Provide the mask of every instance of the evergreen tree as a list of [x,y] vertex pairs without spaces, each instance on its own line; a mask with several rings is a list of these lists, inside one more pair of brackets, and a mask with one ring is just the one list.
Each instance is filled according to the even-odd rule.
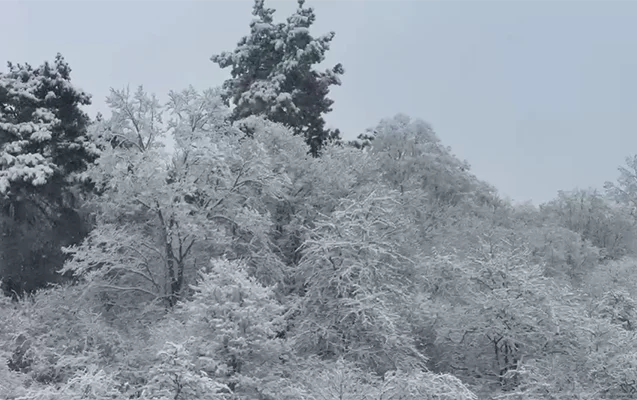
[[299,7],[294,14],[287,18],[286,23],[273,23],[274,9],[266,8],[263,0],[255,0],[253,14],[256,18],[250,23],[251,33],[239,41],[237,47],[232,53],[224,52],[210,58],[222,68],[230,67],[232,77],[224,82],[224,99],[228,104],[232,103],[235,107],[230,118],[235,121],[253,115],[262,115],[275,122],[279,122],[292,128],[294,134],[303,136],[313,155],[318,155],[326,142],[339,139],[341,133],[326,128],[323,115],[331,111],[333,101],[327,97],[331,85],[341,85],[340,77],[344,72],[342,65],[338,64],[322,72],[315,70],[313,66],[323,61],[335,34],[334,32],[315,38],[310,33],[310,29],[317,18],[313,9],[304,7],[305,0],[298,0]]
[[8,64],[8,72],[0,74],[0,204],[2,211],[0,225],[3,237],[0,253],[0,278],[4,279],[5,290],[21,292],[36,289],[55,279],[55,269],[59,268],[64,259],[59,246],[79,241],[86,230],[76,210],[76,192],[81,174],[96,157],[98,150],[87,138],[86,131],[91,119],[80,107],[90,104],[90,96],[74,87],[70,81],[70,67],[59,53],[53,63],[46,62],[36,69],[28,64]]

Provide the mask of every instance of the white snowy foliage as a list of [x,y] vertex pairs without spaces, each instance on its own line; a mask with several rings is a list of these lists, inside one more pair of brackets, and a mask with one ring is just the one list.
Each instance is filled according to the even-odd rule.
[[[147,300],[167,301],[172,305],[197,277],[197,272],[210,256],[219,255],[244,259],[253,269],[253,273],[266,280],[276,281],[280,279],[280,264],[273,255],[268,233],[270,228],[269,203],[280,197],[283,180],[272,168],[269,157],[260,136],[252,140],[243,140],[240,132],[224,119],[227,111],[214,90],[199,93],[190,88],[180,92],[171,92],[168,106],[164,109],[141,89],[132,95],[127,91],[114,91],[109,101],[113,109],[113,118],[103,122],[94,134],[101,140],[105,149],[95,165],[87,174],[103,194],[90,201],[99,223],[83,244],[66,249],[72,257],[61,271],[83,276],[97,290],[129,296],[142,296]],[[171,156],[164,151],[158,139],[170,131],[175,139],[175,149]]]
[[340,359],[333,363],[308,362],[298,374],[296,390],[292,390],[283,398],[290,399],[297,398],[311,400],[381,400],[385,399],[402,400],[477,400],[477,396],[458,379],[450,375],[419,371],[392,371],[387,373],[381,378],[358,368],[352,364]]
[[[155,340],[165,344],[162,353],[162,366],[168,356],[174,359],[173,368],[180,367],[179,378],[183,383],[186,376],[191,375],[190,381],[210,385],[215,381],[214,388],[207,391],[209,397],[220,390],[227,392],[234,391],[237,398],[248,398],[273,378],[273,372],[285,350],[281,340],[274,338],[284,308],[276,302],[272,288],[263,286],[248,275],[246,265],[240,262],[234,262],[223,259],[215,259],[201,272],[199,281],[192,287],[194,294],[190,299],[179,304],[173,318],[168,319],[155,330]],[[163,372],[164,380],[170,376]]]
[[[171,91],[169,94],[169,100],[166,109],[172,116],[169,121],[169,125],[173,130],[173,136],[177,142],[182,134],[187,135],[195,131],[206,132],[213,132],[217,129],[223,128],[227,124],[226,119],[231,111],[224,105],[221,97],[219,88],[207,89],[201,93],[191,86],[180,92]],[[186,145],[180,143],[181,148]]]
[[402,226],[405,222],[398,212],[394,193],[377,191],[368,194],[345,199],[330,217],[315,222],[316,227],[301,248],[303,256],[298,267],[300,279],[307,288],[299,307],[304,316],[295,339],[300,347],[321,353],[337,355],[361,363],[381,372],[400,366],[414,366],[422,362],[423,358],[415,349],[407,334],[407,327],[400,318],[397,305],[406,300],[413,274],[413,262],[402,254]]
[[22,396],[16,398],[16,400],[82,400],[86,399],[97,400],[124,400],[128,398],[117,389],[117,383],[113,376],[93,364],[88,364],[84,369],[80,370],[76,373],[65,383],[56,387],[51,385],[43,386],[35,385],[26,390]]
[[[0,142],[0,194],[6,194],[10,189],[12,183],[29,183],[36,186],[44,184],[55,171],[55,165],[42,154],[26,152],[31,141],[44,142],[51,139],[51,129],[53,125],[59,122],[49,110],[38,108],[33,112],[32,121],[18,122],[7,112],[0,112],[0,131],[5,137]],[[34,77],[24,84],[20,76],[0,75],[0,90],[4,90],[9,97],[6,102],[14,102],[23,99],[41,103],[34,93],[38,88],[38,80]],[[28,71],[24,70],[20,75],[32,76]]]
[[[56,165],[53,158],[55,149],[85,150],[87,154],[96,155],[97,149],[83,136],[70,139],[61,129],[61,121],[56,115],[56,108],[50,103],[57,99],[56,95],[50,91],[42,99],[39,93],[48,88],[55,87],[59,90],[71,94],[81,102],[88,102],[90,97],[72,85],[62,74],[68,67],[59,55],[54,66],[47,64],[35,69],[27,65],[10,65],[10,72],[0,74],[0,195],[6,195],[11,191],[13,186],[29,185],[38,186],[46,184],[54,174],[65,174],[64,165]],[[73,175],[64,177],[68,179],[74,179]],[[30,115],[24,115],[30,111]]]
[[184,344],[171,342],[167,342],[157,355],[158,361],[150,368],[149,375],[150,379],[143,389],[140,398],[144,400],[186,400],[194,398],[201,400],[220,400],[224,398],[222,393],[229,391],[226,386],[215,381],[195,365],[189,352]]

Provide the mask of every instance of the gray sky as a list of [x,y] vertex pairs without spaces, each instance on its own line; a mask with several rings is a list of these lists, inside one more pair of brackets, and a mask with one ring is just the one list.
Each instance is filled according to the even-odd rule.
[[[342,62],[346,70],[342,87],[332,90],[336,104],[327,121],[351,139],[380,120],[400,112],[428,121],[458,156],[469,161],[475,173],[515,200],[547,201],[559,190],[601,185],[617,176],[616,169],[626,156],[637,151],[637,2],[520,1],[466,2],[455,1],[307,0],[317,11],[316,35],[333,29],[337,33],[328,62]],[[73,69],[74,82],[95,97],[92,112],[105,111],[104,100],[109,88],[142,85],[162,98],[170,89],[180,89],[192,84],[199,89],[220,85],[227,75],[209,60],[211,54],[233,49],[239,38],[248,32],[252,1],[85,1],[1,2],[0,61],[28,62],[38,65],[61,51]],[[267,1],[281,19],[291,13],[296,1]]]

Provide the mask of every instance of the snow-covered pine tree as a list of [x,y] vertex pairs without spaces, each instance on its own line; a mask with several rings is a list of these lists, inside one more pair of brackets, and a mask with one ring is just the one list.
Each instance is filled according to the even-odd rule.
[[58,196],[73,183],[78,173],[97,157],[97,148],[87,139],[86,130],[90,122],[88,115],[80,107],[90,104],[90,96],[72,85],[70,81],[70,67],[59,53],[52,64],[47,62],[35,69],[28,64],[8,64],[9,72],[0,75],[0,193],[3,197],[18,200],[32,193],[48,197],[51,201],[60,200]]
[[332,110],[333,100],[327,97],[330,86],[341,84],[340,77],[344,72],[342,65],[338,64],[322,72],[314,69],[314,66],[324,61],[326,54],[335,35],[334,31],[316,38],[309,31],[317,18],[312,7],[304,7],[305,0],[298,0],[299,8],[283,23],[274,23],[273,19],[274,9],[266,8],[263,0],[255,0],[253,14],[256,18],[250,24],[250,34],[242,38],[233,52],[225,52],[212,56],[211,60],[223,68],[231,67],[231,78],[224,82],[224,101],[235,106],[231,118],[236,121],[252,115],[262,115],[275,122],[279,122],[292,128],[294,134],[303,136],[313,155],[318,155],[325,143],[331,140],[338,140],[340,133],[326,128],[324,115]]
[[72,193],[79,175],[99,152],[85,134],[91,119],[80,107],[90,104],[90,96],[73,86],[70,81],[70,67],[59,53],[53,63],[46,62],[35,69],[28,64],[8,64],[8,71],[0,74],[0,202],[2,222],[0,227],[4,236],[0,250],[1,275],[14,286],[11,290],[29,290],[45,284],[54,278],[56,268],[60,266],[63,258],[59,250],[59,244],[67,245],[81,239],[83,228],[81,220],[74,209]]

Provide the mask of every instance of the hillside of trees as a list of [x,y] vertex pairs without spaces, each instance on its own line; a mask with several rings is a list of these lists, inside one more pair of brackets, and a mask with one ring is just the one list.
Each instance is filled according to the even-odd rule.
[[279,23],[263,0],[255,0],[250,30],[231,51],[211,56],[211,62],[229,70],[230,78],[215,88],[176,88],[164,103],[143,89],[113,88],[107,101],[111,114],[91,118],[82,110],[92,99],[72,84],[70,67],[61,55],[38,66],[9,63],[0,81],[0,400],[227,400],[437,400],[634,399],[637,393],[637,158],[628,156],[615,181],[606,183],[603,190],[579,189],[559,192],[554,200],[538,206],[512,203],[472,173],[468,163],[457,158],[426,122],[403,115],[379,116],[379,123],[353,141],[344,140],[338,130],[327,129],[324,118],[331,110],[330,87],[347,83],[343,65],[320,69],[335,34],[313,35],[314,11],[300,0],[297,11]]

